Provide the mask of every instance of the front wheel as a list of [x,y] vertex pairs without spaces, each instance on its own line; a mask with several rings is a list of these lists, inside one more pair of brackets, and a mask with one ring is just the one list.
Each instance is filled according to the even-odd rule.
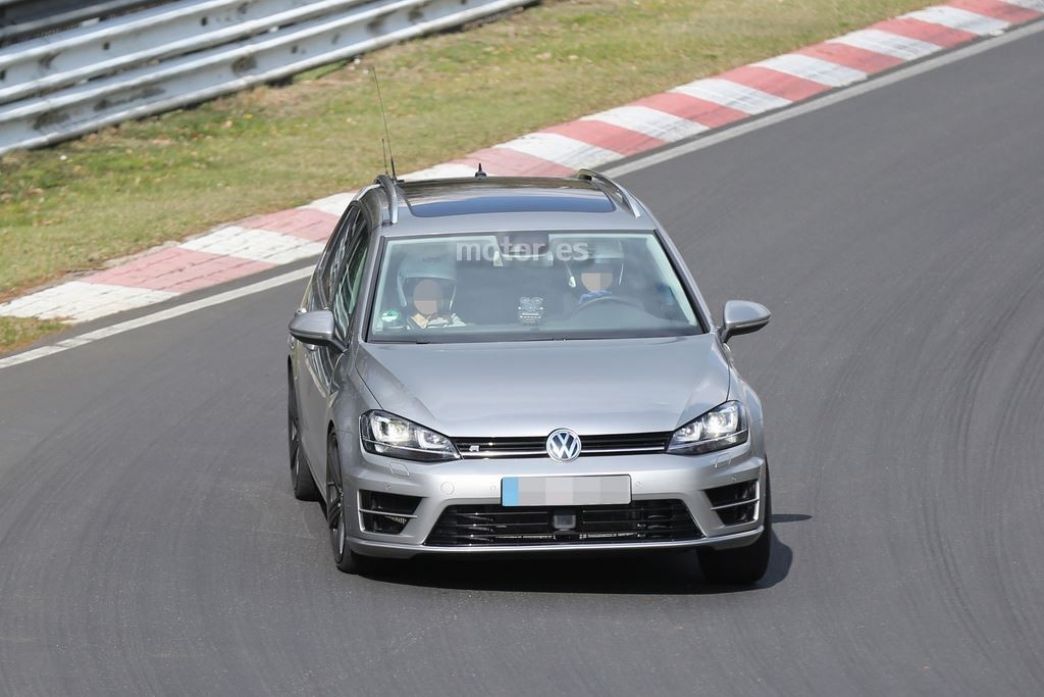
[[724,550],[702,549],[698,552],[699,562],[706,580],[712,584],[745,586],[754,584],[765,575],[769,564],[772,540],[770,482],[769,473],[766,467],[764,498],[764,525],[763,532],[755,542],[748,546]]
[[338,447],[332,435],[328,444],[327,485],[326,512],[335,564],[340,571],[350,574],[361,574],[371,570],[374,559],[353,552],[348,543],[348,527],[345,506],[345,501]]

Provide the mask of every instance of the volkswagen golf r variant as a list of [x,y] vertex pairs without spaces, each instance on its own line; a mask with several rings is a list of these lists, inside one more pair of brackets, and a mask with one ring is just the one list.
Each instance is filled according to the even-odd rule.
[[572,554],[612,550],[696,550],[705,578],[714,583],[751,584],[764,575],[770,554],[770,495],[760,399],[735,370],[726,342],[732,336],[757,330],[769,321],[769,311],[754,302],[729,301],[718,326],[674,245],[649,211],[621,186],[595,172],[581,171],[574,179],[472,177],[404,183],[382,175],[349,204],[327,245],[289,329],[289,452],[294,494],[324,504],[336,564],[343,572],[362,572],[376,557],[407,558],[420,554]]

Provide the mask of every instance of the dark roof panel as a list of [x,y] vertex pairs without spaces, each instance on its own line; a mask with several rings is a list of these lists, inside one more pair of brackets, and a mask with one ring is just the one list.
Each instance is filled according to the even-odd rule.
[[544,212],[612,213],[617,207],[605,193],[587,183],[574,180],[511,178],[490,178],[486,179],[422,182],[411,183],[404,186],[406,201],[413,216],[425,218],[477,214]]

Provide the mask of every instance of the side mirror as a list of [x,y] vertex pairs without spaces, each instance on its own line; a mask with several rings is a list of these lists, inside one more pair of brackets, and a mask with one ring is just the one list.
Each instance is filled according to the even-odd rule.
[[767,325],[772,315],[765,306],[754,302],[738,300],[731,300],[725,303],[723,311],[723,322],[718,331],[722,341],[726,342],[733,336],[755,332]]
[[323,346],[343,350],[341,342],[336,338],[334,318],[332,312],[325,310],[316,310],[295,315],[289,325],[289,331],[292,336],[303,343],[314,346]]

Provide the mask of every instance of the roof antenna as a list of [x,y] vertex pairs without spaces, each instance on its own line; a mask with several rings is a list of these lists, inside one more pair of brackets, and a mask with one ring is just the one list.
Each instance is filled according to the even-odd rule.
[[488,176],[486,172],[483,170],[481,162],[478,164],[478,168],[474,176],[476,178],[484,178]]
[[371,72],[375,83],[385,135],[382,141],[382,150],[385,151],[386,161],[386,172],[388,167],[387,161],[390,161],[391,176],[394,180],[398,181],[396,173],[394,157],[391,144],[390,134],[388,126],[384,104],[377,74],[376,67],[371,66]]
[[382,149],[382,160],[385,172],[387,175],[389,171],[388,157],[387,144],[385,139],[383,136],[380,138]]

